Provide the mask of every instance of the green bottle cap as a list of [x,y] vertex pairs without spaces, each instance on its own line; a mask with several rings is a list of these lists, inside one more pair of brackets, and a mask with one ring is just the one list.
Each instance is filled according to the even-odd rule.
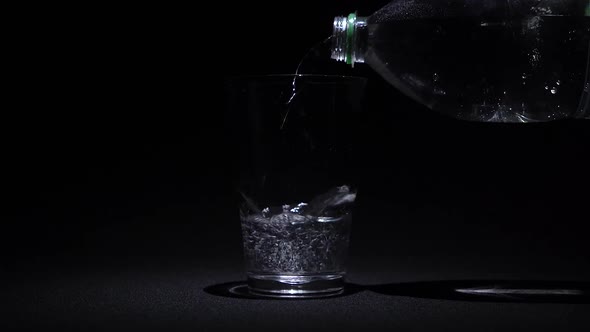
[[353,43],[355,28],[356,17],[356,13],[352,13],[348,15],[347,34],[347,45],[348,45],[345,59],[347,64],[351,65],[355,64],[352,58],[353,46],[352,48]]

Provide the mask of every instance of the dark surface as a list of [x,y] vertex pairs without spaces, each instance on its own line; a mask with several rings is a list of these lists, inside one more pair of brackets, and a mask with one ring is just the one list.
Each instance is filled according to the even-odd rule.
[[[237,5],[218,4],[206,15],[191,8],[105,7],[71,11],[54,8],[55,16],[43,8],[27,9],[26,22],[36,23],[12,50],[18,75],[11,79],[2,120],[1,140],[3,209],[0,248],[2,253],[0,329],[73,330],[192,330],[235,328],[293,330],[305,327],[354,329],[373,328],[408,330],[498,331],[517,330],[581,331],[590,324],[588,304],[487,302],[442,297],[435,286],[446,280],[535,280],[590,281],[588,238],[590,171],[590,121],[569,121],[524,125],[481,124],[457,121],[438,115],[404,97],[364,66],[337,69],[369,78],[365,116],[358,124],[358,197],[353,223],[349,282],[359,287],[349,295],[331,299],[303,301],[272,301],[222,297],[207,292],[212,286],[243,281],[238,210],[232,194],[237,172],[235,144],[240,138],[227,131],[229,120],[223,109],[223,80],[231,75],[291,72],[310,46],[330,34],[333,17],[359,9],[359,14],[375,11],[388,1],[331,1],[319,8],[316,0],[265,5],[254,1]],[[215,28],[228,22],[247,22],[248,29],[235,29],[229,34]],[[416,282],[428,282],[421,292],[416,292]]]
[[473,331],[563,330],[572,331],[585,331],[590,321],[588,314],[590,304],[570,303],[549,300],[533,303],[475,299],[440,298],[437,283],[426,282],[418,291],[412,282],[419,281],[445,280],[514,278],[515,274],[537,278],[541,275],[559,279],[565,265],[557,263],[552,268],[531,270],[507,269],[505,264],[467,269],[455,259],[441,259],[435,263],[430,256],[411,260],[407,257],[357,260],[351,265],[349,294],[329,299],[301,300],[266,300],[235,297],[224,294],[223,289],[241,283],[243,278],[238,261],[227,257],[216,261],[201,259],[174,264],[153,260],[132,264],[79,270],[39,271],[35,274],[6,283],[9,289],[3,291],[3,304],[7,304],[2,325],[21,329],[48,328],[71,330],[207,330],[242,329],[246,326],[262,330],[296,330],[304,328],[337,328],[343,330],[390,329],[436,331],[440,330]]

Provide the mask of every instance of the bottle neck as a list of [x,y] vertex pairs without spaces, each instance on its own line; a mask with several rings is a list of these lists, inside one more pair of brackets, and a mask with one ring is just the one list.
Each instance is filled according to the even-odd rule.
[[363,63],[366,49],[367,23],[367,17],[357,17],[356,14],[351,14],[347,17],[340,16],[334,18],[334,23],[332,39],[332,43],[331,58],[340,61],[346,62],[354,67],[354,63]]

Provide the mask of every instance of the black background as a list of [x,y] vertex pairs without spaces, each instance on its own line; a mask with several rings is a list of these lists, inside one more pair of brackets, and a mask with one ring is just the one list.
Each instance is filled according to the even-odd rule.
[[[30,298],[26,308],[44,306],[22,285],[86,272],[99,275],[105,271],[175,271],[188,266],[199,273],[241,272],[240,230],[232,191],[237,171],[234,149],[239,138],[227,130],[228,119],[224,109],[223,80],[230,76],[248,74],[292,73],[307,49],[331,34],[333,17],[358,10],[360,15],[372,13],[389,1],[274,1],[212,4],[212,8],[168,5],[53,9],[50,20],[42,8],[32,9],[13,50],[15,61],[8,64],[16,73],[9,85],[2,120],[2,150],[3,227],[1,243],[7,286],[15,297]],[[587,232],[590,179],[590,122],[569,120],[527,125],[486,124],[457,121],[432,112],[396,91],[365,65],[352,70],[342,65],[342,72],[368,77],[365,120],[360,127],[364,149],[359,154],[360,189],[351,245],[351,275],[370,282],[373,275],[390,275],[408,281],[487,277],[513,279],[589,280],[590,276]],[[44,324],[52,309],[21,313],[16,305],[18,320]],[[210,278],[210,284],[230,281],[222,275]],[[88,297],[86,306],[96,305],[96,298]]]

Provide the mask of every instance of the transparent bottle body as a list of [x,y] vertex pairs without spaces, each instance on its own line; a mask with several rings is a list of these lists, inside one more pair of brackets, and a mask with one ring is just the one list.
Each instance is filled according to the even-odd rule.
[[537,5],[531,6],[531,1],[452,1],[441,4],[430,1],[392,1],[392,2],[363,21],[363,29],[359,29],[357,52],[363,55],[359,57],[392,85],[408,96],[432,109],[459,119],[486,122],[525,122],[548,121],[569,118],[590,118],[589,102],[590,17],[586,15],[588,1],[533,1]]

